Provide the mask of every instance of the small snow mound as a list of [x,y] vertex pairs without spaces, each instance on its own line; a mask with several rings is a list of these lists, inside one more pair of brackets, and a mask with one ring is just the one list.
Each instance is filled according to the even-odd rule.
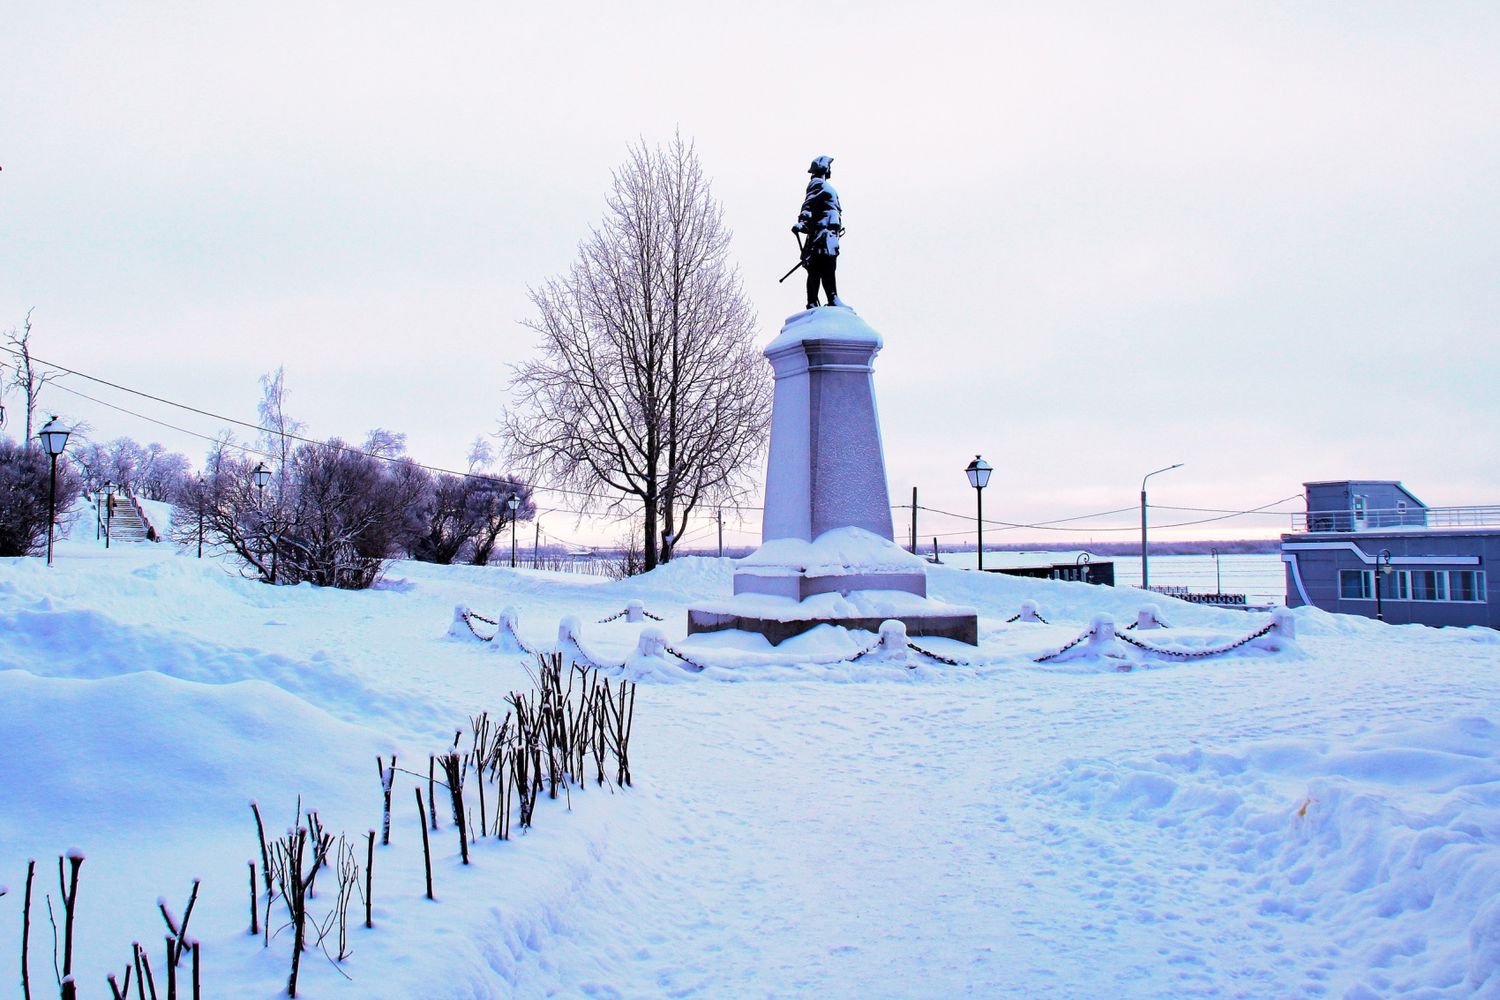
[[469,622],[470,609],[465,605],[461,603],[455,606],[452,620],[446,634],[448,638],[470,641],[481,641],[480,637],[475,633]]
[[517,608],[507,605],[499,615],[495,636],[490,645],[493,652],[509,655],[525,654],[531,651],[523,645],[519,637],[518,627],[519,619]]
[[1136,616],[1135,629],[1139,631],[1160,629],[1167,626],[1160,620],[1160,610],[1156,604],[1148,604],[1141,607]]
[[906,626],[901,620],[892,619],[882,622],[879,632],[879,645],[870,655],[871,659],[880,662],[905,662],[908,657],[909,647],[909,639]]
[[653,627],[644,628],[638,638],[637,655],[644,656],[666,656],[667,637],[661,629]]

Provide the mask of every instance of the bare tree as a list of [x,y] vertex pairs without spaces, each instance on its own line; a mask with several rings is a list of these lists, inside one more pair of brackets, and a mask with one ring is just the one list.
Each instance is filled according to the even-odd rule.
[[525,324],[540,335],[540,357],[514,366],[511,384],[517,399],[503,421],[513,455],[538,475],[602,498],[587,499],[589,506],[618,510],[638,504],[643,527],[643,565],[648,570],[670,558],[696,508],[738,496],[764,444],[768,426],[771,384],[754,344],[756,320],[729,254],[731,235],[692,144],[678,135],[665,147],[634,146],[615,174],[603,222],[580,244],[578,258],[568,272],[529,292],[537,314]]
[[10,381],[21,392],[25,418],[25,433],[22,444],[27,447],[34,447],[33,434],[34,416],[40,394],[47,383],[60,377],[61,373],[40,368],[31,355],[30,342],[32,331],[32,310],[28,310],[23,327],[19,332],[13,329],[5,334],[10,347],[10,363],[14,368]]

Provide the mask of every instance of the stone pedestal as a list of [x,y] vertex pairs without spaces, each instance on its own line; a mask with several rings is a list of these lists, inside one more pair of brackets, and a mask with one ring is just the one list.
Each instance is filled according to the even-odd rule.
[[793,315],[764,353],[775,372],[775,390],[762,539],[797,538],[810,541],[835,528],[858,527],[892,541],[892,522],[882,444],[873,386],[873,360],[884,344],[879,334],[847,307],[822,307]]
[[926,599],[926,562],[895,545],[880,429],[873,388],[873,359],[883,345],[880,335],[847,307],[821,307],[790,316],[778,337],[763,351],[776,373],[762,547],[737,565],[731,601],[689,609],[689,633],[734,628],[757,632],[776,642],[824,623],[873,630],[886,618],[902,619],[911,635],[940,635],[977,642],[977,618],[971,609],[950,607]]

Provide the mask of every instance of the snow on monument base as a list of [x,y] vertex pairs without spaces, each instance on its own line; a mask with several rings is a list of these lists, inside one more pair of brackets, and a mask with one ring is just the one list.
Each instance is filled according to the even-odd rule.
[[734,629],[760,633],[774,644],[823,624],[876,632],[884,620],[899,619],[913,636],[944,636],[977,645],[977,616],[973,609],[950,606],[926,597],[926,563],[894,544],[883,451],[873,385],[873,359],[883,345],[882,338],[849,307],[814,308],[791,316],[764,353],[774,370],[775,382],[762,547],[737,563],[732,599],[689,609],[689,634]]
[[761,634],[774,644],[823,624],[877,632],[883,620],[901,620],[911,636],[939,636],[977,644],[977,616],[973,609],[945,604],[926,597],[925,563],[885,538],[860,527],[840,527],[821,534],[813,543],[789,537],[773,540],[739,562],[734,576],[734,596],[726,601],[696,605],[689,610],[689,633],[736,629]]
[[829,625],[878,633],[883,623],[890,620],[901,620],[909,636],[949,638],[972,645],[977,645],[977,617],[973,612],[964,613],[964,609],[950,609],[958,613],[885,614],[869,616],[800,617],[786,620],[747,613],[716,612],[703,608],[694,608],[689,610],[688,627],[689,634],[711,632],[732,629],[760,634],[774,645],[821,625]]

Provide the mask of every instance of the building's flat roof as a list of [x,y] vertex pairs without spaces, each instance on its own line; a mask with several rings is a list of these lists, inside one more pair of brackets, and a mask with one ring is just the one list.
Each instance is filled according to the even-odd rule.
[[1500,535],[1500,528],[1463,526],[1441,527],[1432,527],[1411,525],[1376,528],[1311,531],[1284,533],[1280,536],[1282,542],[1301,540],[1308,540],[1314,536],[1333,537],[1350,540],[1362,538],[1366,539],[1382,537],[1397,538],[1421,538],[1488,537]]
[[1405,488],[1401,481],[1395,480],[1361,479],[1342,479],[1338,480],[1314,481],[1304,482],[1304,486],[1322,486],[1360,483],[1378,485],[1390,485]]

